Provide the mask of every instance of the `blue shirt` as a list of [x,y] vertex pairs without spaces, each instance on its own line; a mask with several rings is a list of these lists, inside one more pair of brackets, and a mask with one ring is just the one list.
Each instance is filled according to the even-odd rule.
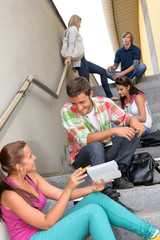
[[[136,60],[140,60],[141,56],[141,52],[140,48],[134,45],[131,45],[129,49],[125,49],[125,47],[124,46],[117,51],[116,53],[114,62],[119,64],[120,62],[121,64],[121,71],[123,71],[127,69],[128,68],[133,65],[133,61]],[[127,74],[125,75],[129,76],[131,75],[133,71]]]

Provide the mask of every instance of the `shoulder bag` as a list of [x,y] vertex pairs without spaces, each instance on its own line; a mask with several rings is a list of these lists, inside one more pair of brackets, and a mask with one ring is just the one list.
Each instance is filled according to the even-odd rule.
[[[71,58],[72,56],[72,60],[78,60],[82,59],[82,58],[84,55],[84,48],[82,39],[80,35],[76,37],[76,39],[73,52]],[[68,30],[67,30],[63,38],[63,41],[61,51],[61,55],[65,58],[69,57],[67,56],[68,44]]]
[[152,185],[153,183],[153,175],[154,169],[158,171],[160,174],[159,164],[160,163],[156,162],[148,152],[142,152],[144,153],[140,153],[133,155],[129,168],[129,173],[128,171],[129,177],[129,181],[133,183],[135,185]]
[[151,147],[160,145],[160,130],[156,130],[158,131],[152,132],[150,133],[141,138],[140,142],[141,142],[142,147]]

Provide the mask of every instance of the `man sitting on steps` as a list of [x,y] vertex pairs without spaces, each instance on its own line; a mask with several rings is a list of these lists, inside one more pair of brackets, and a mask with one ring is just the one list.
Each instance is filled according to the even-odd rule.
[[[88,165],[92,166],[113,160],[114,159],[117,163],[122,173],[122,177],[115,180],[113,184],[113,187],[119,189],[124,189],[133,187],[133,184],[128,181],[127,174],[127,169],[130,163],[132,157],[139,143],[140,137],[145,130],[144,126],[134,117],[117,106],[111,99],[102,97],[92,97],[93,95],[88,80],[82,77],[76,77],[69,81],[66,88],[70,101],[63,106],[61,113],[62,122],[68,137],[70,147],[69,164],[75,168],[84,167]],[[116,201],[118,201],[119,193],[112,188],[112,183],[107,183],[103,193],[107,195]],[[119,127],[112,128],[111,123],[115,124]]]
[[[133,34],[130,32],[126,32],[122,34],[123,47],[118,50],[115,55],[114,65],[110,66],[106,69],[107,73],[107,77],[115,81],[116,79],[117,78],[125,75],[126,76],[127,76],[132,80],[133,84],[136,84],[138,79],[140,79],[146,70],[146,66],[144,63],[140,63],[141,56],[141,52],[140,48],[134,45],[133,44]],[[121,71],[115,71],[118,67],[121,62]]]

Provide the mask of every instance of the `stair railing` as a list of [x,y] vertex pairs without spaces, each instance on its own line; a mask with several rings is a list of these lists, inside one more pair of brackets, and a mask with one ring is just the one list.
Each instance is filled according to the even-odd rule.
[[11,115],[22,98],[25,94],[31,84],[32,83],[33,83],[40,88],[49,94],[53,97],[57,99],[59,97],[63,82],[67,72],[68,66],[68,64],[66,64],[63,71],[56,93],[54,92],[49,88],[38,80],[36,79],[31,75],[29,75],[18,92],[17,92],[15,96],[5,111],[0,119],[0,132],[4,126]]

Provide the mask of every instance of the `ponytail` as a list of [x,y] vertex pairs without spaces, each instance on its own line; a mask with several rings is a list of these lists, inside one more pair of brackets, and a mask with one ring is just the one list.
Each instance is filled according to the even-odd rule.
[[[26,143],[22,141],[17,141],[19,142],[15,142],[8,144],[2,148],[2,149],[0,153],[0,159],[1,167],[3,171],[9,174],[13,172],[16,164],[21,162],[23,158],[23,149],[26,145]],[[17,193],[19,195],[31,206],[35,208],[36,208],[31,199],[35,201],[35,202],[39,202],[39,200],[35,195],[24,190],[6,181],[5,177],[3,175],[1,171],[0,173],[0,205],[1,203],[1,199],[3,191],[7,190],[8,191],[13,191]],[[0,207],[0,221],[2,218],[2,212]]]
[[[0,175],[0,203],[1,201],[1,197],[4,190],[13,191],[17,193],[19,195],[32,207],[36,208],[35,206],[29,197],[31,197],[34,201],[39,202],[39,200],[35,195],[28,192],[22,189],[17,187],[12,184],[8,183],[2,175],[1,173]],[[1,208],[0,209],[0,220],[2,219],[2,215]],[[26,196],[27,195],[29,196]]]

